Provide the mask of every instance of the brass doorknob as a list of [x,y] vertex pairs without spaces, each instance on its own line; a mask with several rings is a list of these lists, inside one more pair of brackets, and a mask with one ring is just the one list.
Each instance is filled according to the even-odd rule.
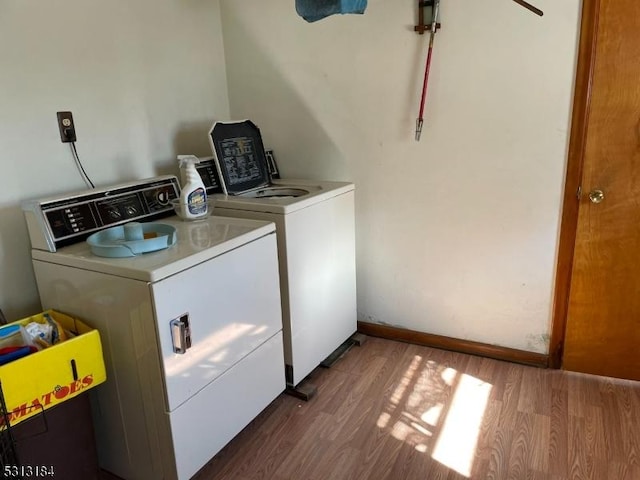
[[594,190],[589,193],[589,198],[592,203],[597,204],[601,203],[604,199],[604,192],[601,190]]

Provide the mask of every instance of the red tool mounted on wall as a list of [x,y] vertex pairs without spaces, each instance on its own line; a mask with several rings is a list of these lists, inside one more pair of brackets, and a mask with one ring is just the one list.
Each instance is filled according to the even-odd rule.
[[[416,123],[415,137],[416,141],[420,140],[424,118],[423,119],[426,96],[429,74],[431,63],[435,35],[437,31],[441,26],[438,20],[440,0],[418,0],[418,11],[419,23],[413,30],[422,35],[425,31],[430,30],[430,37],[423,82],[419,113]],[[523,0],[512,0],[525,8],[538,15],[542,16],[544,12]],[[424,16],[424,7],[431,7],[431,21],[425,25]]]
[[[413,29],[422,35],[425,30],[430,30],[430,37],[425,69],[423,83],[421,99],[420,104],[419,115],[416,121],[416,126],[415,137],[416,141],[420,140],[423,123],[423,116],[430,68],[435,34],[440,25],[437,21],[438,17],[440,0],[419,0],[419,25]],[[432,6],[432,15],[431,22],[426,26],[424,22],[424,15],[423,10],[425,6]]]

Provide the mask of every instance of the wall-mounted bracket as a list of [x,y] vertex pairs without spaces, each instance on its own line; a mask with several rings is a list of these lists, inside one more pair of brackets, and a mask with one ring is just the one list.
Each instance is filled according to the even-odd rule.
[[[430,31],[432,27],[432,23],[425,24],[424,17],[424,10],[427,6],[433,8],[434,0],[418,0],[418,25],[414,25],[414,31],[421,35],[425,33],[425,31]],[[436,30],[441,29],[441,25],[438,21],[436,24]]]
[[[414,25],[414,31],[421,35],[425,33],[425,31],[430,31],[432,27],[431,23],[425,25],[424,14],[424,10],[427,6],[432,8],[434,4],[434,0],[418,0],[418,25]],[[539,16],[543,16],[543,11],[533,5],[525,0],[512,0],[516,3],[533,13]],[[436,24],[436,30],[441,29],[441,25],[438,21]]]

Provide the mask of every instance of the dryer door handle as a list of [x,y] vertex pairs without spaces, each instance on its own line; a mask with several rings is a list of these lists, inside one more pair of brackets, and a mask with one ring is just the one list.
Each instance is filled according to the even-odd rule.
[[174,353],[183,354],[191,347],[191,336],[189,322],[189,315],[187,313],[170,321],[171,334]]

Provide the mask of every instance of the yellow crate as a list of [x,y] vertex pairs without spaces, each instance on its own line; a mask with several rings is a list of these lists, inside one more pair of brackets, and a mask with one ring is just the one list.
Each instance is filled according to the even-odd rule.
[[[40,314],[14,322],[23,326],[31,322],[46,323],[45,314],[49,315],[65,329],[78,335],[57,344],[11,362],[0,366],[0,379],[11,426],[20,422],[77,395],[105,381],[106,374],[99,332],[79,320],[53,310],[49,310]],[[4,419],[0,419],[0,423],[4,424]]]

